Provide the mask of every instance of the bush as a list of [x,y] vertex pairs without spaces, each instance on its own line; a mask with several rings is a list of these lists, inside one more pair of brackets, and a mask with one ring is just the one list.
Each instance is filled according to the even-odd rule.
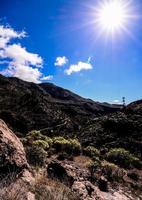
[[81,149],[81,146],[79,142],[77,141],[79,140],[73,139],[68,139],[68,140],[62,137],[54,137],[53,140],[53,146],[56,150],[57,152],[60,151],[65,152],[69,154],[74,154],[72,155],[76,154],[75,155],[80,153]]
[[[27,144],[34,144],[44,146],[49,146],[48,149],[51,145],[52,147],[53,142],[51,138],[41,134],[40,131],[31,131],[31,132],[27,134],[26,138]],[[25,141],[24,142],[25,144]]]
[[70,145],[69,146],[69,150],[72,154],[79,155],[81,151],[81,145],[77,139],[69,139]]
[[84,148],[83,152],[84,154],[85,155],[90,157],[94,159],[96,158],[94,157],[99,157],[100,155],[100,154],[99,150],[92,146],[87,146],[89,147]]
[[122,180],[124,176],[126,173],[126,171],[124,169],[120,168],[116,165],[112,163],[107,162],[103,162],[101,168],[102,168],[102,172],[105,177],[110,181],[117,181]]
[[128,172],[127,176],[133,180],[136,181],[140,180],[139,179],[139,175],[135,172]]
[[47,152],[42,148],[36,145],[32,145],[31,147],[27,147],[26,150],[26,156],[29,163],[30,164],[34,166],[43,166],[45,163],[47,155]]
[[32,130],[34,131],[29,132],[26,136],[27,139],[37,140],[42,139],[42,135],[43,136],[40,132],[41,131]]
[[45,136],[43,136],[42,140],[45,140],[48,144],[50,148],[53,144],[53,140],[49,137]]
[[100,171],[101,163],[99,160],[94,162],[92,161],[90,161],[87,166],[87,167],[90,172],[91,177],[90,175],[90,181],[92,182],[96,182],[97,180],[96,174],[98,171],[99,169]]
[[42,140],[37,140],[33,142],[33,145],[41,148],[45,150],[48,150],[49,149],[49,145],[46,141]]
[[54,137],[53,140],[53,147],[58,151],[56,152],[61,151],[65,151],[69,148],[70,142],[64,138],[62,137]]
[[115,149],[111,149],[108,153],[107,156],[107,160],[108,160],[120,166],[120,167],[129,168],[135,167],[136,168],[140,168],[138,169],[142,168],[142,163],[139,159],[135,157],[127,151],[125,149],[121,148],[113,148]]

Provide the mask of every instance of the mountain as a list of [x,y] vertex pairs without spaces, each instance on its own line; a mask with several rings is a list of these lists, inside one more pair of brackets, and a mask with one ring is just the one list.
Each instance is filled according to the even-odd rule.
[[115,112],[119,110],[121,106],[104,103],[95,102],[92,100],[83,98],[76,94],[70,91],[57,86],[51,83],[45,83],[37,84],[23,81],[17,78],[8,78],[0,75],[0,118],[6,121],[14,131],[22,133],[26,133],[31,130],[36,129],[36,130],[63,125],[62,131],[64,132],[63,128],[70,131],[73,130],[78,130],[81,124],[86,123],[88,119],[103,115],[109,113]]
[[142,125],[142,100],[134,102],[122,109],[120,105],[113,105],[105,103],[101,103],[88,99],[86,99],[70,91],[57,86],[51,83],[45,83],[37,84],[23,81],[17,78],[8,78],[0,75],[0,118],[4,120],[17,134],[22,136],[27,134],[30,130],[41,130],[42,133],[51,137],[57,135],[67,136],[72,137],[76,136],[81,142],[85,146],[92,144],[99,148],[107,148],[122,147],[134,153],[139,157],[141,157],[142,147],[141,135]]

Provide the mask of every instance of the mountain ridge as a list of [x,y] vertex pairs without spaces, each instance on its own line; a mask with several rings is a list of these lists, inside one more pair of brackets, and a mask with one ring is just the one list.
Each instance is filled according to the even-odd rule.
[[[36,84],[31,82],[27,82],[13,77],[5,77],[1,75],[0,76],[0,117],[4,120],[16,131],[21,132],[25,132],[29,131],[33,129],[40,129],[48,127],[48,126],[57,125],[66,120],[68,121],[68,126],[73,126],[77,123],[77,127],[80,120],[83,121],[96,116],[113,112],[120,110],[121,105],[114,105],[105,103],[101,103],[88,99],[86,99],[66,89],[57,86],[51,83],[46,83]],[[16,123],[20,121],[21,128],[17,129]],[[23,126],[25,127],[23,131]]]

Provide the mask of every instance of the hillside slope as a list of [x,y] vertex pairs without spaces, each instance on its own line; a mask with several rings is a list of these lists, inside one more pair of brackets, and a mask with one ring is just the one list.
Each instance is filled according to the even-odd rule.
[[109,113],[114,112],[120,109],[120,106],[107,104],[105,102],[104,104],[92,101],[93,100],[83,98],[71,92],[60,87],[55,86],[54,84],[48,83],[36,84],[23,81],[17,78],[8,78],[0,75],[0,117],[8,123],[12,127],[14,131],[22,133],[26,133],[33,129],[42,129],[50,127],[54,127],[63,123],[66,130],[71,130],[78,129],[79,125],[84,123],[89,119],[100,115]]

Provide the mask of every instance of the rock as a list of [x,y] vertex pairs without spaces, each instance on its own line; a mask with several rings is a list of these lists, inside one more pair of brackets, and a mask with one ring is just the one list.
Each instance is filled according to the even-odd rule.
[[30,172],[26,169],[24,169],[21,177],[20,178],[24,183],[25,184],[28,186],[30,186],[34,185],[35,181],[35,179],[32,174],[31,172]]
[[89,196],[91,196],[94,191],[94,186],[88,181],[86,181],[85,184],[87,191]]
[[47,170],[48,174],[48,175],[50,178],[54,178],[58,179],[62,182],[70,186],[73,184],[74,180],[73,176],[71,176],[65,168],[60,162],[56,161],[52,161],[48,166]]
[[0,183],[0,199],[6,199],[35,200],[35,198],[34,194],[29,191],[32,186],[33,185],[35,180],[32,175],[28,170],[28,166],[25,153],[24,148],[22,144],[15,134],[10,130],[4,122],[0,118],[0,178],[1,176]]
[[78,197],[79,195],[79,199],[84,200],[86,200],[93,199],[92,194],[94,191],[94,187],[89,181],[85,181],[79,182],[81,181],[75,181],[72,187],[72,191],[74,191],[77,195]]
[[87,168],[83,168],[81,167],[77,164],[72,161],[64,160],[66,161],[52,160],[54,161],[50,161],[50,164],[49,162],[47,170],[49,177],[53,178],[57,178],[63,182],[65,183],[68,182],[70,183],[67,185],[72,186],[75,180],[76,181],[80,182],[84,181],[87,181],[89,179],[90,175],[90,173],[88,169]]
[[106,192],[108,191],[108,185],[107,178],[106,180],[103,176],[101,177],[100,178],[98,182],[98,185],[100,190]]
[[75,181],[72,187],[73,192],[74,192],[80,197],[78,198],[82,200],[87,199],[88,193],[85,185],[84,182]]
[[35,195],[33,193],[29,192],[27,194],[27,200],[35,200]]
[[24,148],[22,144],[15,134],[10,130],[4,122],[0,118],[0,175],[4,176],[10,173],[16,172],[17,173],[21,172],[22,170],[28,166],[25,153]]

